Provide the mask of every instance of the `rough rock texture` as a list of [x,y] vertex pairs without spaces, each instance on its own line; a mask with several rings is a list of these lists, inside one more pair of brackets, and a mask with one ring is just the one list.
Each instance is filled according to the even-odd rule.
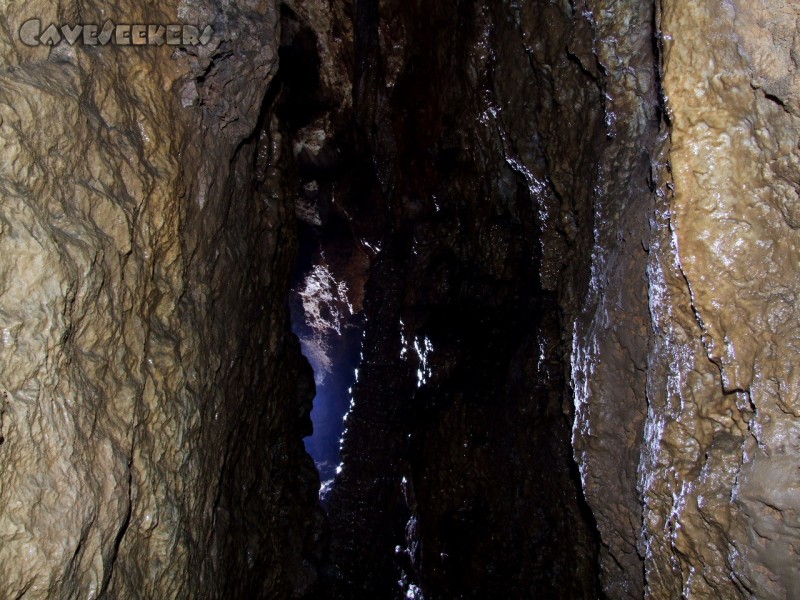
[[[582,527],[600,531],[600,584],[608,597],[790,597],[796,593],[796,513],[794,349],[794,236],[798,188],[797,131],[797,8],[785,2],[733,3],[712,8],[685,2],[457,3],[421,9],[386,1],[362,5],[356,13],[356,119],[371,159],[386,225],[367,288],[365,350],[344,446],[344,469],[330,502],[333,536],[331,576],[341,597],[386,593],[399,570],[406,594],[435,597],[593,593],[577,582],[593,573],[580,558],[537,564],[548,544],[544,530],[569,514],[575,527],[557,537],[593,547]],[[552,392],[560,389],[574,410],[572,445],[591,519],[577,519],[580,503],[562,502],[563,513],[520,515],[522,506],[552,506],[556,494],[569,491],[568,462],[559,462],[559,420],[527,420],[526,411],[552,411]],[[521,456],[548,456],[545,489],[523,468],[502,469]],[[386,552],[395,542],[400,547],[393,565]],[[543,359],[525,368],[523,358],[538,354]],[[565,588],[560,572],[578,587]]]
[[[101,3],[32,1],[0,10],[0,598],[293,598],[347,600],[396,598],[792,598],[800,595],[800,517],[797,295],[800,212],[800,10],[792,1],[578,0],[409,2],[398,0],[187,1],[176,4]],[[319,479],[301,441],[308,432],[313,376],[289,327],[287,298],[317,319],[298,329],[340,389],[358,338],[336,339],[345,322],[365,327],[343,449],[343,468],[326,503],[329,525],[318,501]],[[16,38],[20,23],[34,16],[45,22],[211,23],[216,35],[205,48],[26,47]],[[295,262],[298,226],[307,244]]]
[[[343,446],[343,469],[327,502],[333,539],[327,572],[328,597],[347,599],[404,597],[449,598],[597,598],[596,541],[591,517],[584,510],[569,444],[569,422],[562,410],[564,384],[558,302],[559,278],[567,260],[563,229],[571,224],[552,221],[590,199],[596,181],[594,150],[604,137],[602,93],[591,53],[591,25],[586,17],[558,4],[512,8],[505,2],[459,2],[420,6],[397,2],[357,5],[355,96],[358,156],[365,156],[374,169],[369,191],[384,215],[364,217],[372,207],[352,207],[354,233],[379,249],[369,273],[364,305],[366,323],[363,353]],[[382,231],[364,231],[360,223],[385,222]],[[531,33],[544,31],[548,37],[537,41]],[[587,72],[576,53],[591,66]]]
[[[603,586],[609,597],[696,598],[786,598],[798,595],[797,542],[798,535],[796,363],[796,207],[798,196],[798,7],[784,2],[736,2],[716,4],[664,0],[657,5],[655,17],[644,4],[633,11],[618,2],[610,10],[594,10],[598,29],[609,28],[597,53],[609,76],[609,109],[626,143],[651,152],[655,204],[645,188],[646,172],[642,167],[608,172],[615,180],[599,199],[614,211],[596,219],[590,291],[575,329],[572,360],[576,411],[574,443],[588,501],[595,515],[605,547]],[[655,22],[660,66],[657,72],[664,111],[658,145],[652,145],[652,73],[648,66],[650,42],[635,36]],[[627,182],[632,194],[618,187],[629,172],[637,177]],[[620,23],[632,26],[627,36]]]
[[650,261],[651,306],[659,338],[651,358],[646,454],[641,480],[645,504],[646,571],[654,597],[787,598],[800,594],[800,573],[797,568],[800,504],[798,472],[797,337],[797,215],[800,180],[799,127],[800,7],[790,2],[737,2],[716,6],[664,1],[660,18],[663,35],[663,85],[670,127],[663,151],[669,171],[662,167],[656,250]]
[[654,7],[646,3],[599,2],[586,3],[591,12],[594,52],[603,75],[605,141],[598,146],[596,184],[582,209],[591,212],[579,226],[583,238],[573,242],[578,246],[590,246],[577,254],[579,261],[588,255],[588,282],[579,269],[572,268],[573,278],[565,282],[562,298],[565,334],[571,336],[572,349],[569,367],[575,411],[573,445],[586,499],[596,518],[602,541],[601,561],[603,589],[610,598],[641,598],[644,592],[641,543],[642,506],[637,487],[637,469],[641,459],[643,422],[646,412],[646,373],[650,334],[646,264],[654,202],[650,182],[651,160],[658,134],[658,94],[654,51]]
[[[289,598],[310,586],[321,516],[316,501],[318,477],[302,446],[312,395],[311,374],[288,327],[286,292],[294,257],[293,195],[284,194],[284,172],[289,161],[267,90],[278,69],[279,11],[277,3],[116,3],[112,12],[100,2],[6,4],[2,10],[0,93],[0,195],[0,393],[0,598],[188,598]],[[15,36],[22,21],[33,16],[48,22],[212,23],[216,33],[205,48],[24,47]]]

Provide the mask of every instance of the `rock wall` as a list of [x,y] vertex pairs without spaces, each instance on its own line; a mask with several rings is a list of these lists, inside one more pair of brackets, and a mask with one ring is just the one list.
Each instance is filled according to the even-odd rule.
[[[356,63],[354,105],[359,151],[373,170],[369,195],[380,208],[377,218],[356,205],[350,212],[356,233],[377,249],[366,286],[363,354],[344,437],[341,471],[327,504],[332,530],[331,555],[324,575],[332,598],[597,598],[597,542],[593,520],[583,503],[569,443],[569,421],[564,411],[559,291],[566,267],[578,252],[587,260],[591,249],[577,243],[593,215],[587,210],[597,179],[595,156],[605,137],[601,76],[592,56],[590,20],[566,6],[547,4],[514,7],[499,1],[417,6],[399,1],[356,5]],[[382,230],[363,231],[361,222],[384,223]]]
[[[10,4],[0,9],[0,158],[0,598],[489,598],[785,598],[799,595],[798,548],[797,263],[798,195],[800,188],[800,10],[789,0],[690,2],[456,0],[437,4],[303,0],[262,3],[206,0],[169,5],[80,2]],[[324,261],[365,333],[343,448],[343,467],[327,502],[329,526],[318,502],[319,477],[300,440],[308,431],[314,379],[289,328],[287,302],[297,246],[297,218],[317,237],[310,261]],[[203,47],[27,47],[18,41],[19,26],[30,17],[52,22],[209,23],[215,36]]]
[[[554,501],[526,491],[526,475],[502,473],[506,457],[548,454],[537,447],[537,431],[547,431],[552,449],[558,448],[558,423],[526,422],[524,411],[549,406],[548,390],[563,389],[582,489],[593,518],[571,520],[599,530],[600,581],[607,597],[791,597],[795,592],[793,434],[793,230],[797,183],[797,9],[785,3],[734,3],[713,9],[686,3],[598,3],[459,4],[422,11],[388,2],[366,5],[356,15],[356,110],[389,224],[367,288],[365,354],[344,445],[344,470],[333,497],[333,577],[351,591],[384,589],[399,570],[404,591],[426,597],[520,595],[524,588],[545,590],[536,561],[525,553],[526,543],[545,542],[534,531],[559,517],[529,514],[520,523],[502,504],[519,489],[522,505],[540,507]],[[518,377],[491,340],[500,340],[504,352],[519,343],[522,355],[549,357],[564,367],[560,375],[538,365],[522,385],[533,396],[516,400],[506,386]],[[519,528],[527,533],[513,544],[522,567],[512,574],[492,564],[494,538],[509,540]],[[551,489],[569,490],[564,464],[544,462]],[[556,564],[592,576],[579,559]],[[376,565],[367,576],[357,567],[369,555]],[[394,565],[385,552],[402,535]],[[502,443],[494,438],[488,423],[500,423]],[[472,357],[473,343],[494,359]],[[505,279],[534,281],[530,287],[508,285]],[[453,546],[462,567],[447,565]],[[509,255],[503,232],[518,241]],[[525,337],[519,317],[536,329]],[[481,447],[497,453],[482,464]],[[512,258],[520,250],[532,263]]]
[[[285,193],[285,174],[291,159],[274,116],[275,92],[267,92],[278,71],[280,15],[277,3],[139,3],[33,2],[2,7],[0,95],[0,195],[0,331],[0,598],[289,598],[311,586],[322,516],[317,504],[318,477],[302,446],[313,390],[311,374],[288,327],[286,299],[295,246],[293,195]],[[16,37],[21,23],[30,18],[56,23],[185,23],[213,25],[214,39],[204,47],[23,46]]]
[[571,242],[579,264],[566,267],[570,275],[562,284],[561,304],[565,317],[562,321],[570,386],[565,392],[574,404],[573,445],[585,496],[595,516],[602,541],[600,556],[602,587],[609,598],[643,598],[645,586],[641,553],[642,504],[636,480],[642,455],[643,424],[647,408],[647,378],[648,356],[653,336],[648,307],[647,261],[654,208],[651,164],[659,136],[659,91],[656,67],[654,6],[647,3],[599,2],[585,3],[591,24],[592,48],[600,74],[598,81],[603,93],[604,139],[598,146],[591,170],[597,173],[594,187],[577,209],[585,213],[576,238]]
[[[612,33],[601,37],[598,54],[611,79],[621,84],[606,96],[616,123],[631,131],[636,111],[613,108],[625,95],[649,107],[653,78],[657,79],[662,112],[657,145],[634,131],[628,142],[650,153],[652,199],[645,186],[647,171],[640,167],[627,185],[641,191],[632,196],[611,191],[602,199],[618,216],[598,218],[588,299],[577,322],[571,355],[576,411],[573,439],[587,499],[596,515],[605,550],[603,582],[608,597],[785,598],[797,595],[796,395],[794,369],[796,272],[794,215],[798,186],[798,8],[785,2],[707,4],[665,0],[633,14],[622,5],[592,8],[600,31],[606,22]],[[654,74],[647,66],[649,41],[641,39],[639,52],[620,51],[621,23],[637,24],[633,31],[642,32],[653,21],[659,68]],[[605,62],[603,48],[612,48],[617,65]],[[635,35],[624,36],[629,49]]]
[[647,575],[653,597],[788,598],[800,593],[800,577],[796,569],[800,497],[797,493],[798,418],[796,375],[797,319],[793,299],[797,293],[796,220],[800,170],[798,143],[800,83],[797,73],[800,48],[800,9],[791,3],[778,1],[702,6],[687,2],[664,2],[660,12],[663,52],[663,86],[669,130],[660,162],[657,243],[648,266],[651,305],[658,341],[653,350],[648,385],[649,406],[640,482],[645,506],[644,537]]

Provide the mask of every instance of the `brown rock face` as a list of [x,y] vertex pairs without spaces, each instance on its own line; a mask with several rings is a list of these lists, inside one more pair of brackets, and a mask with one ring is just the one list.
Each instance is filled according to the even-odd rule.
[[663,86],[670,128],[663,150],[670,172],[661,167],[656,250],[649,265],[652,313],[659,337],[651,355],[645,449],[640,481],[645,507],[644,533],[648,581],[653,596],[789,598],[800,593],[800,576],[796,568],[800,501],[797,478],[797,390],[795,373],[797,324],[793,299],[797,285],[795,210],[800,179],[798,137],[798,6],[781,2],[733,3],[727,6],[703,7],[687,2],[664,2],[660,16],[663,48]]
[[[800,596],[798,338],[800,187],[800,7],[788,0],[711,2],[607,0],[292,1],[145,3],[45,2],[0,7],[0,481],[0,598],[304,598],[308,600],[595,598],[792,598]],[[289,302],[310,319],[300,331],[307,352],[332,383],[348,381],[339,355],[361,356],[343,443],[341,468],[323,508],[318,499],[320,479],[301,441],[309,432],[313,376],[289,325]],[[48,23],[210,24],[214,33],[207,45],[145,46],[24,45],[19,28],[32,17]],[[305,245],[297,264],[298,230]]]
[[[116,3],[112,15],[102,3],[31,3],[3,7],[3,71],[0,77],[0,139],[2,143],[0,243],[0,598],[76,598],[292,597],[310,585],[320,514],[316,502],[318,478],[301,444],[313,393],[310,373],[288,328],[285,298],[294,256],[293,196],[284,194],[285,154],[268,89],[278,69],[279,13],[276,3],[241,8],[210,2],[180,7]],[[25,47],[16,36],[22,22],[33,17],[60,24],[116,22],[212,24],[214,39],[205,47]]]
[[[576,416],[573,439],[587,497],[612,561],[604,561],[604,588],[610,597],[787,598],[797,594],[796,515],[795,437],[796,417],[793,364],[795,267],[792,260],[794,232],[793,209],[799,181],[797,142],[797,8],[780,2],[734,3],[712,7],[681,1],[660,3],[655,14],[664,115],[657,147],[638,132],[628,139],[651,151],[655,205],[644,187],[644,170],[628,185],[639,188],[637,208],[617,204],[623,193],[608,196],[623,221],[601,225],[618,243],[601,242],[593,260],[589,300],[577,322],[572,352]],[[646,99],[649,79],[644,42],[637,53],[619,52],[619,28],[609,36],[617,58],[632,68],[605,67],[612,79],[619,74],[623,87],[610,98]],[[612,31],[626,9],[618,5],[614,11],[596,13],[598,26],[608,20]],[[636,124],[629,106],[615,113],[617,123]],[[638,226],[625,226],[625,219],[638,213]],[[613,174],[617,186],[627,171]],[[640,25],[651,20],[644,10]]]

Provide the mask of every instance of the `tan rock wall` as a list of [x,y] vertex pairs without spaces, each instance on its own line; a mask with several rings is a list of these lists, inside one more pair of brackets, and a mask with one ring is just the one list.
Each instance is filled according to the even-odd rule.
[[[625,190],[606,187],[598,202],[622,210],[598,223],[588,299],[575,331],[572,368],[576,407],[574,442],[586,494],[611,559],[604,562],[604,586],[610,597],[693,598],[789,598],[797,595],[798,450],[797,363],[797,210],[800,163],[798,149],[798,7],[782,1],[713,3],[666,0],[656,4],[655,22],[660,64],[658,75],[663,115],[657,147],[651,148],[655,202],[637,228],[630,218],[631,205],[649,202],[647,190],[627,205]],[[636,103],[648,104],[646,67],[630,49],[635,38],[625,5],[591,5],[596,23],[598,55],[610,74],[607,104],[629,146],[647,147],[647,137],[636,131]],[[635,311],[643,261],[647,263],[648,312],[644,319]],[[632,465],[638,469],[638,485],[631,486]]]
[[[206,3],[163,5],[29,2],[2,7],[0,102],[0,578],[0,598],[133,597],[158,598],[288,596],[290,589],[303,589],[314,575],[303,565],[318,482],[300,441],[310,406],[310,375],[300,368],[299,348],[288,332],[285,297],[294,244],[290,205],[283,194],[279,162],[263,97],[277,69],[278,11],[274,3],[235,7]],[[216,36],[207,47],[183,50],[167,47],[26,48],[16,36],[20,23],[35,16],[45,22],[212,23]]]
[[800,178],[798,146],[798,81],[796,73],[799,7],[787,2],[696,3],[664,1],[661,13],[663,56],[663,87],[671,129],[666,152],[659,250],[651,265],[651,305],[660,339],[654,357],[664,371],[653,391],[647,425],[647,460],[643,463],[642,484],[646,504],[647,570],[653,596],[788,598],[800,593],[797,565],[798,478],[797,327],[795,300],[798,290],[796,211]]

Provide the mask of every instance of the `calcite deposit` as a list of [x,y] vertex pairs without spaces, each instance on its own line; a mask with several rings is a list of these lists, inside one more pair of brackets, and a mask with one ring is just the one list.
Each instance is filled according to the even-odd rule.
[[798,291],[796,212],[800,179],[797,60],[800,47],[800,8],[788,2],[739,2],[717,6],[665,1],[660,16],[663,52],[663,89],[670,132],[662,150],[666,164],[659,165],[658,248],[649,265],[650,299],[658,340],[650,359],[646,453],[639,472],[645,510],[643,536],[648,580],[653,597],[790,598],[800,593],[798,562],[800,490],[797,474],[798,445],[797,318],[794,299]]
[[[577,411],[574,442],[588,500],[598,518],[601,535],[615,560],[604,574],[604,587],[611,597],[694,598],[789,598],[798,594],[797,546],[797,426],[795,358],[796,224],[793,219],[800,178],[797,137],[797,7],[781,2],[709,4],[666,0],[656,7],[655,18],[662,116],[658,141],[650,157],[655,204],[645,214],[650,226],[635,228],[631,254],[614,253],[595,261],[590,285],[610,307],[591,317],[589,328],[577,327],[573,347],[573,373]],[[641,285],[640,272],[644,254],[634,252],[639,241],[647,255],[647,316],[620,321],[618,295]],[[627,461],[615,460],[606,452],[612,439],[616,440]],[[606,273],[622,273],[626,284],[609,287]],[[619,503],[609,506],[608,494],[619,494],[614,488],[626,490]],[[646,82],[641,70],[629,70],[628,81]],[[630,241],[630,233],[613,226],[617,239]],[[639,337],[619,338],[620,327]],[[621,486],[608,484],[625,472]],[[614,543],[623,539],[630,550]]]
[[[776,599],[800,597],[800,443],[798,295],[800,291],[800,9],[794,1],[472,0],[425,3],[390,0],[183,1],[179,3],[32,2],[0,6],[0,598],[207,598],[349,600],[481,598]],[[214,30],[208,43],[149,45],[24,44],[18,30],[32,18],[43,24],[174,24]],[[320,503],[320,476],[305,449],[315,378],[288,321],[290,304],[321,390],[348,407],[339,470]],[[325,424],[327,453],[342,423]]]

